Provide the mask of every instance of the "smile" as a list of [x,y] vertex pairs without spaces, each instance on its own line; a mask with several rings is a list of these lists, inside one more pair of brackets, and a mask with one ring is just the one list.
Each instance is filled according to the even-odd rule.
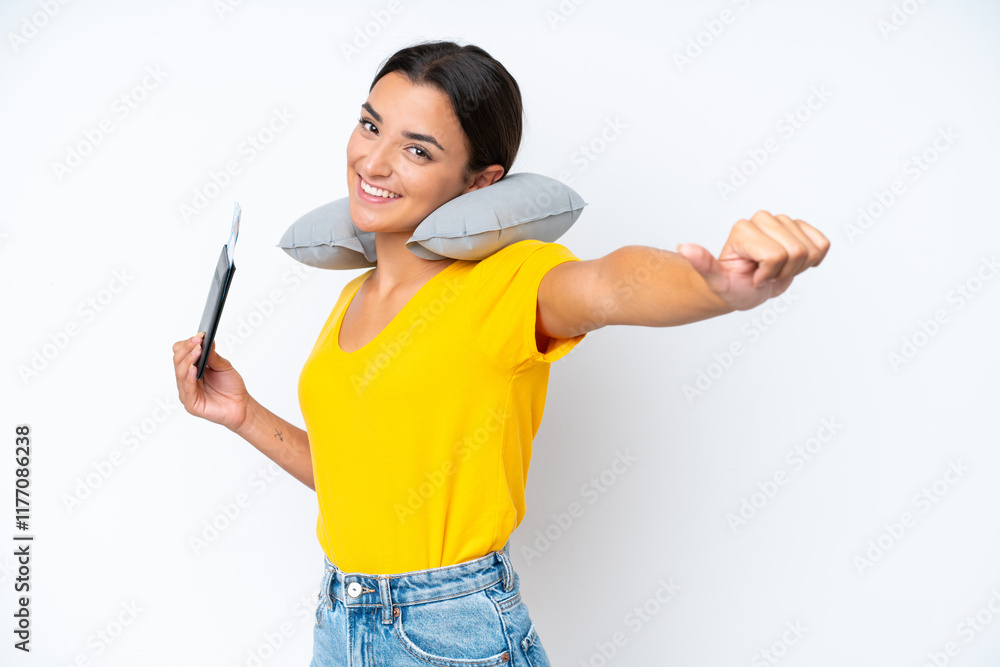
[[402,197],[399,194],[386,190],[372,186],[366,182],[362,177],[359,182],[363,191],[370,195],[380,197],[387,199],[392,199]]

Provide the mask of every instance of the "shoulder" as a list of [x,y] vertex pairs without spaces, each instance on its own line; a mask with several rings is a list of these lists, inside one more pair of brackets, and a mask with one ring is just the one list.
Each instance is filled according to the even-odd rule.
[[522,268],[550,268],[555,264],[569,260],[578,259],[571,251],[562,244],[531,239],[526,239],[505,246],[491,255],[478,261],[476,268],[484,277],[508,274]]

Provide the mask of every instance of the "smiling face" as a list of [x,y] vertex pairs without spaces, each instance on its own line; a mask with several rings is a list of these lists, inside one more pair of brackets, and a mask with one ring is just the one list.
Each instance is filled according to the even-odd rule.
[[347,145],[347,174],[351,217],[357,227],[364,231],[396,232],[411,231],[434,210],[454,197],[477,188],[479,184],[462,180],[469,156],[467,140],[447,95],[434,87],[413,85],[406,76],[398,72],[391,72],[379,79],[362,106],[360,119]]

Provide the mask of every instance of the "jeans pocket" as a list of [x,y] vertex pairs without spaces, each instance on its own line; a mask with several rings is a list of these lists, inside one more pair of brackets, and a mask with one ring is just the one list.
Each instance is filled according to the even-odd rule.
[[519,647],[527,662],[530,667],[551,667],[550,663],[526,604],[521,597],[519,585],[516,580],[512,591],[504,592],[500,583],[492,589],[492,594],[501,613],[511,642],[513,646]]
[[394,633],[402,649],[418,660],[442,667],[481,667],[503,665],[511,659],[500,613],[490,597],[483,590],[474,593],[417,604],[398,606],[399,614],[394,623]]

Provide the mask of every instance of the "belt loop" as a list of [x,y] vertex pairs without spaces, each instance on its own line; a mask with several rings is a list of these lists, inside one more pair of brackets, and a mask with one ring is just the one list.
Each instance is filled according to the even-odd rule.
[[393,610],[393,605],[388,577],[380,576],[378,580],[382,606],[382,624],[392,624],[394,619]]
[[509,555],[510,540],[508,540],[503,548],[496,552],[498,557],[503,565],[504,571],[503,570],[504,589],[507,593],[514,588],[514,572]]
[[333,598],[332,591],[335,575],[335,567],[328,557],[324,555],[324,574],[321,585],[319,596],[328,607],[332,608],[333,604]]
[[333,602],[331,588],[332,590],[332,580],[334,576],[334,571],[330,565],[326,569],[321,585],[320,596],[321,600],[330,608],[332,608]]

